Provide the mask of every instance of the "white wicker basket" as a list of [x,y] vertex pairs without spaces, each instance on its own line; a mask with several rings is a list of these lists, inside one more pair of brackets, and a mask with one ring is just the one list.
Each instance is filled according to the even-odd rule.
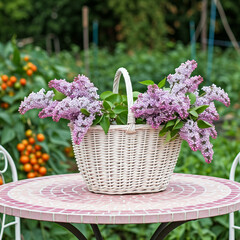
[[181,139],[179,138],[165,144],[165,138],[158,135],[160,129],[154,129],[148,125],[135,125],[135,120],[133,114],[130,109],[133,104],[132,88],[128,72],[123,68],[119,68],[114,78],[113,92],[117,93],[121,74],[122,73],[125,79],[128,102],[128,125],[111,125],[107,136],[100,126],[93,126],[88,131],[80,145],[73,145],[74,152],[80,173],[82,174],[89,190],[96,193],[115,194],[146,193],[162,191],[166,189],[176,164],[181,146]]

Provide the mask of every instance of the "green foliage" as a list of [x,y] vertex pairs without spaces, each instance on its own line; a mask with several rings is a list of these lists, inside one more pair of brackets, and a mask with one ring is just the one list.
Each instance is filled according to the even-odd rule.
[[[89,32],[91,37],[93,30],[92,25],[94,21],[98,20],[99,24],[99,46],[106,46],[112,50],[115,48],[116,42],[122,42],[126,43],[129,50],[145,47],[152,49],[164,50],[168,47],[174,47],[176,42],[180,41],[185,44],[189,43],[189,22],[194,21],[197,27],[200,20],[201,8],[202,0],[185,0],[184,2],[175,0],[170,1],[162,0],[150,0],[146,1],[142,0],[135,1],[131,0],[106,0],[103,5],[102,0],[84,0],[80,1],[60,0],[62,1],[48,0],[35,1],[33,0],[0,0],[0,20],[1,24],[0,35],[0,41],[7,42],[15,33],[19,39],[29,38],[33,40],[35,44],[44,47],[46,46],[46,35],[51,34],[59,38],[61,49],[71,49],[73,43],[83,47],[82,6],[89,6]],[[234,0],[228,0],[222,2],[229,23],[235,36],[239,36],[239,29],[238,24],[240,17]],[[228,37],[219,16],[217,16],[215,29],[216,39],[229,41]],[[211,2],[208,0],[208,9],[209,11]],[[167,37],[172,41],[167,43]],[[27,43],[26,39],[23,43]]]
[[160,1],[155,0],[147,1],[144,0],[134,1],[123,0],[113,1],[108,0],[108,5],[113,11],[116,16],[120,18],[120,22],[117,29],[117,40],[125,40],[130,50],[131,49],[135,49],[136,47],[140,47],[147,46],[151,48],[156,48],[160,49],[162,47],[163,39],[165,35],[166,31],[166,26],[164,22],[164,18],[163,9],[165,1]]
[[[46,141],[39,143],[47,153],[51,155],[51,161],[49,163],[50,173],[54,174],[66,172],[66,164],[67,158],[64,154],[63,148],[71,145],[70,133],[67,127],[67,123],[63,121],[54,124],[54,128],[52,127],[52,123],[47,119],[42,119],[36,118],[37,111],[30,112],[23,116],[19,114],[18,110],[21,100],[30,93],[35,90],[47,86],[48,81],[56,77],[67,76],[68,71],[66,67],[61,66],[59,62],[48,57],[45,52],[39,49],[34,50],[29,54],[31,61],[37,65],[38,71],[30,77],[26,75],[24,68],[25,63],[22,58],[26,55],[24,52],[20,52],[14,43],[9,43],[6,45],[0,44],[0,71],[0,75],[16,76],[19,82],[19,78],[25,78],[27,83],[26,86],[22,86],[17,88],[13,87],[8,87],[5,91],[1,90],[0,97],[0,103],[5,102],[10,106],[6,109],[0,107],[0,142],[10,153],[12,155],[19,170],[19,179],[27,177],[20,171],[19,160],[19,154],[16,148],[17,144],[26,138],[25,133],[26,129],[31,129],[36,133],[44,133]],[[60,164],[61,161],[64,164]]]

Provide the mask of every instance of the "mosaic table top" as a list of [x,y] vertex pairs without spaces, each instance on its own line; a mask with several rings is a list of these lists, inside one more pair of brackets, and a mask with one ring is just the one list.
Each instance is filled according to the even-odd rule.
[[80,174],[64,174],[24,180],[13,183],[5,184],[0,187],[0,212],[19,217],[47,221],[77,223],[106,224],[120,224],[166,222],[189,220],[210,217],[226,214],[240,209],[240,184],[229,180],[207,176],[184,174],[173,174],[169,185],[165,191],[157,193],[125,195],[106,195],[93,193],[89,192]]

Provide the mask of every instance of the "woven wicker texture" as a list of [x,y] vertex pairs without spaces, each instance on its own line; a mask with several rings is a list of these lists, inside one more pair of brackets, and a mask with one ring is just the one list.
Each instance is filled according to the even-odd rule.
[[176,164],[181,145],[181,139],[179,138],[165,144],[165,137],[158,137],[159,129],[154,129],[148,125],[135,125],[135,120],[130,109],[133,103],[131,82],[126,69],[120,68],[116,74],[114,82],[114,92],[118,92],[118,86],[121,74],[122,72],[126,83],[129,110],[128,121],[128,125],[111,125],[107,136],[100,126],[93,126],[88,131],[80,145],[73,144],[74,153],[78,166],[80,172],[83,176],[89,190],[96,193],[117,194],[142,193],[162,191],[166,189]]

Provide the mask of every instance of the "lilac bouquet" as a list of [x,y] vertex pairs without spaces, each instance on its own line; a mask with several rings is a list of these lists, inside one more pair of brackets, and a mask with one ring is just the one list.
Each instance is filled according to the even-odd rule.
[[[165,84],[165,79],[157,85],[152,81],[144,81],[143,84],[148,85],[148,90],[144,93],[140,93],[131,109],[137,119],[137,123],[147,123],[156,129],[160,127],[159,135],[162,136],[166,135],[166,140],[170,141],[179,136],[184,140],[186,140],[193,151],[200,150],[206,161],[210,163],[213,156],[212,144],[210,142],[209,137],[216,138],[217,134],[213,123],[220,118],[214,104],[214,100],[221,101],[224,105],[229,106],[230,102],[228,95],[220,88],[213,84],[212,86],[202,88],[202,93],[198,89],[199,85],[204,79],[200,76],[195,76],[191,77],[191,74],[198,65],[193,59],[182,64],[175,70],[175,74],[171,74],[166,78],[171,88],[164,88]],[[53,121],[58,121],[62,118],[70,120],[70,125],[72,129],[73,143],[79,144],[90,127],[95,124],[101,125],[106,134],[111,124],[127,124],[127,105],[126,96],[122,96],[108,91],[101,94],[101,100],[97,93],[97,89],[90,81],[87,77],[79,75],[71,83],[64,80],[53,80],[49,82],[49,87],[53,88],[67,96],[59,101],[54,99],[54,92],[42,89],[36,93],[32,93],[22,101],[18,111],[22,114],[33,108],[42,109],[39,113],[40,118],[52,117]]]
[[132,110],[136,118],[141,118],[146,119],[147,123],[154,128],[158,128],[160,125],[164,125],[160,132],[161,137],[167,133],[167,139],[170,140],[180,135],[182,139],[187,141],[191,149],[194,151],[200,150],[205,159],[206,162],[210,163],[213,155],[212,145],[209,140],[209,137],[215,138],[217,137],[217,133],[213,124],[214,121],[220,119],[213,101],[216,100],[221,102],[226,106],[230,106],[230,100],[227,94],[220,88],[214,85],[202,88],[203,93],[199,94],[198,86],[204,79],[200,76],[189,77],[193,71],[197,67],[197,63],[193,60],[181,64],[178,68],[175,69],[175,74],[168,75],[167,80],[170,85],[170,89],[162,89],[152,82],[148,87],[147,92],[139,95],[137,100],[133,105]]
[[57,122],[61,118],[68,119],[73,127],[73,140],[75,144],[79,144],[89,128],[92,124],[95,118],[96,114],[100,114],[102,106],[102,102],[98,100],[97,88],[91,83],[87,77],[78,75],[71,84],[65,80],[53,80],[49,82],[49,87],[53,88],[67,96],[62,101],[53,100],[54,95],[54,91],[47,91],[46,94],[44,89],[42,89],[36,93],[32,93],[22,101],[18,111],[22,114],[26,113],[28,110],[37,108],[43,110],[38,113],[40,118],[52,117],[53,120]]

